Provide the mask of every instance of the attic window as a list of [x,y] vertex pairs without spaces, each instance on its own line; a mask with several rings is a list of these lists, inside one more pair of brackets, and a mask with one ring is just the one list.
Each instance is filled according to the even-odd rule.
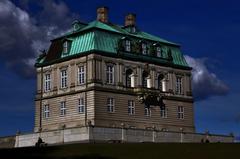
[[142,54],[145,55],[147,54],[147,47],[146,43],[142,43]]
[[73,31],[77,31],[79,28],[79,24],[77,23],[76,22],[73,26]]
[[68,44],[69,46],[68,41],[65,41],[63,44],[63,53],[66,54],[68,53]]
[[125,40],[125,51],[130,52],[131,50],[131,44],[130,40]]
[[135,33],[136,31],[136,26],[135,28],[134,26],[130,28],[131,33]]
[[157,57],[162,57],[161,47],[159,46],[157,46],[156,49]]

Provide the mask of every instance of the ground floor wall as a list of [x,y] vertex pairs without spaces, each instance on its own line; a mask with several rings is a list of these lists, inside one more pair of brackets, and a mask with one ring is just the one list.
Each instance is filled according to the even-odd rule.
[[97,143],[98,142],[124,142],[129,143],[133,142],[137,143],[146,142],[157,142],[155,143],[165,142],[186,143],[190,142],[195,143],[206,142],[207,140],[212,143],[216,142],[231,143],[235,140],[233,136],[228,136],[208,134],[193,133],[181,132],[183,133],[177,132],[169,132],[171,131],[166,132],[154,130],[136,129],[116,128],[98,127],[94,127],[90,126],[86,127],[73,128],[37,133],[18,135],[16,137],[15,147],[19,147],[34,146],[40,136],[43,141],[50,145],[53,144],[60,144],[78,142],[88,143],[91,142]]

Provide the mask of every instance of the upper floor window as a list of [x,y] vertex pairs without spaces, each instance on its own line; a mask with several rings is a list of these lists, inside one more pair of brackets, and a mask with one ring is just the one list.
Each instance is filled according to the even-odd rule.
[[47,104],[48,105],[44,105],[44,118],[49,118],[50,116],[50,114],[49,105]]
[[106,83],[109,84],[113,84],[114,82],[114,66],[112,65],[107,65],[106,72]]
[[177,76],[176,79],[176,94],[180,94],[178,95],[182,94],[182,77]]
[[84,66],[80,66],[78,69],[78,83],[80,84],[84,84],[85,82],[85,73]]
[[146,43],[142,43],[142,54],[145,55],[147,54],[147,47]]
[[107,111],[110,112],[114,112],[114,111],[115,107],[114,109],[115,102],[113,98],[107,98]]
[[44,86],[45,89],[45,93],[46,92],[51,90],[51,74],[45,74],[45,77],[44,82],[45,80],[44,84],[45,88]]
[[84,113],[85,111],[85,109],[84,98],[79,98],[78,101],[78,112],[80,113]]
[[161,48],[162,47],[158,46],[157,45],[156,50],[157,57],[162,57],[162,53]]
[[163,91],[163,82],[164,76],[165,75],[161,74],[159,75],[158,76],[158,85],[157,86],[159,90]]
[[135,114],[135,104],[133,100],[128,100],[128,114],[131,115]]
[[149,73],[145,71],[143,71],[142,78],[142,87],[145,88],[150,88],[150,82]]
[[184,107],[182,106],[178,106],[178,119],[184,119]]
[[130,52],[131,50],[131,41],[129,40],[125,40],[125,51]]
[[66,53],[64,54],[68,53],[68,47],[69,49],[68,45],[69,47],[69,42],[67,41],[66,40],[63,44],[63,53]]
[[144,109],[144,115],[149,117],[150,115],[151,117],[151,111],[150,107],[145,106]]
[[66,114],[66,102],[64,101],[63,100],[60,104],[60,116],[65,116]]
[[133,71],[130,69],[129,68],[126,72],[126,87],[134,87],[134,80]]
[[166,106],[161,106],[160,109],[160,114],[161,118],[167,118],[167,111]]
[[66,88],[67,86],[67,70],[65,69],[63,70],[61,70],[61,88]]

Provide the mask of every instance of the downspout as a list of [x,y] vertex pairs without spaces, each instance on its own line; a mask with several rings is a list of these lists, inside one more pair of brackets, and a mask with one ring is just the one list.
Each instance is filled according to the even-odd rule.
[[42,130],[42,105],[43,101],[42,103],[43,93],[43,67],[41,67],[41,89],[40,104],[40,114],[39,121],[40,119],[39,124],[39,132],[43,131]]
[[[87,122],[87,91],[85,91],[85,125],[86,127],[88,123]],[[86,89],[88,86],[88,54],[86,57]]]

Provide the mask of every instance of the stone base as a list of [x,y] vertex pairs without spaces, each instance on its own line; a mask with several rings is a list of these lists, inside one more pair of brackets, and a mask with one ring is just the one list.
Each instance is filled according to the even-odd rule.
[[50,131],[35,133],[28,134],[18,135],[16,137],[15,147],[19,147],[34,146],[40,136],[43,141],[49,145],[57,144],[72,143],[76,142],[81,143],[96,143],[100,142],[109,143],[131,143],[154,142],[158,143],[162,142],[185,143],[195,143],[206,142],[208,141],[212,143],[216,142],[229,143],[234,142],[234,137],[232,136],[214,135],[210,134],[190,133],[171,132],[167,131],[168,132],[152,130],[136,129],[115,128],[97,127],[81,127],[79,128],[75,128]]

